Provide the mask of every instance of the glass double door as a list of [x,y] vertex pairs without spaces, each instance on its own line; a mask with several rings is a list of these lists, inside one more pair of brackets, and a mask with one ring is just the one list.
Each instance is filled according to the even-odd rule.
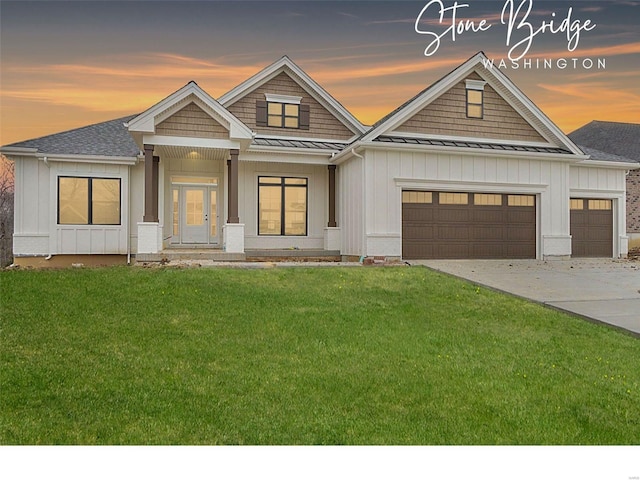
[[177,185],[172,186],[173,204],[173,243],[186,244],[219,244],[218,229],[218,191],[217,186],[205,185]]

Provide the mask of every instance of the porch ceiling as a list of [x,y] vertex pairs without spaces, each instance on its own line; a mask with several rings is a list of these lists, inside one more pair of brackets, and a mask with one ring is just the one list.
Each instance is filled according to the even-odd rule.
[[187,158],[196,159],[200,159],[216,161],[220,160],[225,161],[229,158],[229,149],[218,149],[203,147],[191,147],[177,146],[157,145],[155,148],[155,154],[160,156],[160,158],[177,158],[182,159]]

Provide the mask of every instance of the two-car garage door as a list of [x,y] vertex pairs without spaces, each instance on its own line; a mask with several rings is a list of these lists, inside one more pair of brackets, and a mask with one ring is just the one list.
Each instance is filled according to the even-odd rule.
[[536,258],[536,197],[532,195],[525,195],[486,193],[404,191],[402,201],[402,225],[403,259],[425,259],[496,258]]
[[[402,191],[402,255],[406,259],[536,258],[536,199],[535,195],[423,191]],[[570,202],[570,230],[572,238],[572,257],[613,257],[613,202],[609,199],[592,199],[572,198]]]

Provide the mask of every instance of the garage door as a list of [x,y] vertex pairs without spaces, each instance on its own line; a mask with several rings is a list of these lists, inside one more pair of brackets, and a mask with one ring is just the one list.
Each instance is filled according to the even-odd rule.
[[453,259],[476,258],[536,258],[536,211],[534,195],[515,195],[484,193],[468,193],[403,191],[402,219],[403,229],[403,259]]
[[612,200],[571,198],[570,227],[572,238],[572,257],[613,257],[613,217]]

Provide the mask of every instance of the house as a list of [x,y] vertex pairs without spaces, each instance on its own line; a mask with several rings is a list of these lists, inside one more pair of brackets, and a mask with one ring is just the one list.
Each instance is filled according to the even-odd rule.
[[281,249],[336,252],[345,258],[380,256],[395,258],[563,258],[571,256],[625,256],[628,248],[625,220],[625,174],[638,165],[618,156],[591,157],[583,152],[498,69],[485,69],[482,51],[370,127],[366,127],[286,55],[216,100],[192,81],[143,113],[3,147],[1,151],[16,162],[14,254],[19,265],[39,257],[113,255],[149,258],[180,249],[209,248],[235,259],[243,258],[247,251]]
[[[640,124],[603,121],[594,120],[576,130],[568,135],[585,153],[602,156],[607,155],[611,157],[615,156],[622,157],[640,162]],[[627,230],[629,237],[630,247],[640,248],[640,170],[629,171],[626,181],[627,192],[626,197],[626,214]]]

